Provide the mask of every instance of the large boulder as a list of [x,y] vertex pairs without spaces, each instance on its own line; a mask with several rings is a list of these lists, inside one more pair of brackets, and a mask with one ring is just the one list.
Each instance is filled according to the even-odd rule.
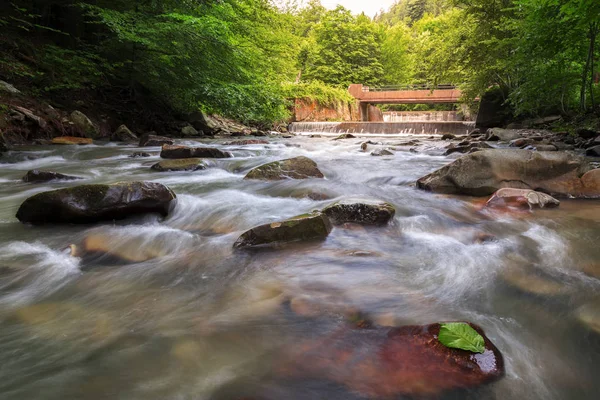
[[177,197],[170,189],[162,184],[149,182],[121,182],[123,183],[107,184],[85,185],[39,193],[27,199],[20,207],[16,216],[21,222],[39,225],[49,223],[92,223],[126,218],[135,214],[156,213],[166,216],[169,211],[170,203]]
[[452,163],[430,174],[419,179],[416,184],[418,188],[439,193],[452,194],[463,194],[477,196],[483,196],[490,195],[499,189],[508,187],[520,189],[529,189],[559,196],[590,197],[600,197],[600,170],[595,170],[582,158],[565,152],[537,152],[525,150],[495,149],[481,151],[461,157]]
[[181,135],[184,137],[190,137],[199,136],[200,134],[193,126],[188,124],[181,129]]
[[154,132],[150,132],[141,136],[139,144],[139,147],[151,147],[167,145],[173,145],[174,141],[171,139],[166,137],[155,135]]
[[318,213],[305,214],[280,222],[276,222],[259,226],[251,229],[240,236],[233,246],[236,248],[249,248],[274,246],[279,244],[300,241],[325,239],[329,234],[332,228],[330,221],[325,215]]
[[253,169],[243,179],[277,180],[294,179],[324,178],[324,176],[314,161],[303,156],[277,161],[262,165]]
[[36,170],[32,170],[27,172],[27,173],[23,178],[23,182],[33,182],[37,183],[48,182],[54,180],[74,180],[83,179],[79,177],[67,175],[55,172],[47,171]]
[[501,141],[506,142],[521,138],[522,137],[519,130],[513,129],[509,129],[493,128],[488,130],[487,135],[488,140],[493,141]]
[[331,221],[337,224],[341,224],[349,222],[370,225],[385,225],[395,216],[395,210],[394,206],[384,201],[367,199],[345,199],[329,206],[322,210],[323,214],[330,218]]
[[52,144],[63,145],[86,145],[93,144],[93,140],[91,138],[71,137],[54,137],[51,142]]
[[133,141],[137,141],[138,139],[136,135],[125,125],[120,125],[117,129],[113,134],[111,137],[111,140],[116,141],[128,142]]
[[161,172],[174,171],[194,171],[206,169],[207,165],[200,159],[196,158],[188,158],[190,159],[185,159],[165,160],[155,164],[150,169]]
[[326,336],[297,343],[282,360],[276,363],[276,373],[281,376],[294,379],[318,379],[334,382],[363,397],[373,399],[418,398],[439,398],[448,392],[464,389],[472,389],[494,382],[504,376],[504,362],[501,353],[485,335],[480,327],[470,324],[484,339],[485,352],[481,354],[446,347],[438,341],[441,325],[436,323],[431,325],[390,328],[353,329],[341,328]]
[[100,129],[83,113],[77,110],[71,113],[70,117],[76,127],[88,138],[97,139],[100,135]]
[[170,145],[163,145],[160,155],[161,158],[172,159],[199,158],[228,158],[232,157],[232,154],[228,152],[224,152],[216,148],[202,147],[194,147]]
[[488,201],[486,204],[487,207],[501,207],[534,208],[557,207],[560,205],[560,201],[547,194],[527,189],[501,188]]

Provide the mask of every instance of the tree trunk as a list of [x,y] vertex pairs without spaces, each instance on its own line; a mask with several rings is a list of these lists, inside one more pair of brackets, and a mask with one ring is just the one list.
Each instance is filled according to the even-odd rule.
[[595,43],[598,32],[598,23],[593,23],[590,30],[590,68],[591,72],[590,83],[590,96],[592,104],[592,109],[595,109],[594,86],[594,74],[595,76],[594,65]]

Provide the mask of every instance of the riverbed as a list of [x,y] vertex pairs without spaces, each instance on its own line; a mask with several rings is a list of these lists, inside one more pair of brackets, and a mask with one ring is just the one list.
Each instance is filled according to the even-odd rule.
[[[208,160],[209,169],[192,172],[155,172],[149,167],[159,161],[159,149],[127,145],[49,146],[21,147],[0,157],[0,399],[125,399],[129,400],[238,399],[367,399],[359,393],[324,381],[281,379],[274,370],[279,354],[303,341],[326,335],[345,324],[346,310],[358,310],[379,326],[428,324],[441,321],[470,321],[480,326],[505,357],[506,377],[488,386],[445,398],[492,399],[596,400],[600,391],[600,224],[600,201],[563,200],[559,209],[526,211],[486,210],[481,199],[433,194],[415,189],[414,181],[450,162],[436,142],[427,143],[416,153],[401,145],[392,157],[374,157],[360,149],[361,139],[337,140],[297,136],[271,139],[269,145],[224,145],[225,139],[177,142],[190,145],[204,144],[234,153],[232,159]],[[142,180],[164,183],[177,194],[177,201],[167,218],[150,215],[105,224],[31,227],[18,222],[14,216],[21,202],[35,193],[74,185]],[[396,207],[395,219],[386,227],[336,226],[326,240],[258,252],[237,251],[231,246],[243,232],[255,226],[278,221],[324,207],[344,197],[367,197],[388,201]],[[271,161],[303,155],[314,160],[326,178],[269,182],[242,180],[250,169]],[[83,180],[33,184],[20,180],[32,168],[79,176]],[[110,254],[79,255],[83,241],[93,234],[113,249]],[[412,138],[389,138],[377,139],[392,145]],[[129,158],[132,152],[149,151],[150,158]]]

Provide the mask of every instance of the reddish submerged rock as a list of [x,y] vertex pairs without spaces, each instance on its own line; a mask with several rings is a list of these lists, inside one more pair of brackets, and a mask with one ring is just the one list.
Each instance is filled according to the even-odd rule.
[[482,354],[448,348],[440,343],[437,338],[440,328],[440,323],[422,326],[406,326],[397,328],[355,329],[345,329],[320,340],[315,340],[299,344],[278,368],[278,374],[288,377],[303,379],[325,379],[344,385],[350,390],[370,398],[394,398],[398,396],[437,396],[445,392],[461,389],[472,389],[499,379],[504,375],[504,365],[502,355],[484,334],[480,327],[469,324],[484,337],[486,351]]
[[504,188],[497,191],[486,203],[486,207],[509,207],[524,208],[528,209],[533,208],[557,207],[560,205],[560,201],[547,194],[527,189]]

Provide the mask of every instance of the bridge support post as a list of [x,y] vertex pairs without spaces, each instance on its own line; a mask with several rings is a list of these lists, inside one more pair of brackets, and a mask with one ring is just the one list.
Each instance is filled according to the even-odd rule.
[[360,113],[360,117],[361,121],[366,122],[370,121],[369,120],[369,103],[364,102],[360,102],[359,105]]

